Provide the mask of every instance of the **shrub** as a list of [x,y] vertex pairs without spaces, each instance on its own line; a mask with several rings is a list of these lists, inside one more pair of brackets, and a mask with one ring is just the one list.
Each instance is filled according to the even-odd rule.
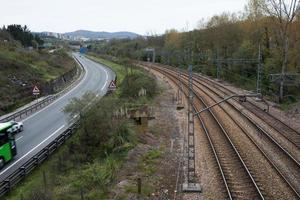
[[127,75],[124,79],[120,89],[121,90],[121,94],[120,94],[122,98],[137,98],[139,93],[139,92],[142,88],[146,90],[146,93],[147,97],[154,97],[157,92],[157,86],[156,82],[153,77],[150,76],[142,73],[136,73],[128,75]]

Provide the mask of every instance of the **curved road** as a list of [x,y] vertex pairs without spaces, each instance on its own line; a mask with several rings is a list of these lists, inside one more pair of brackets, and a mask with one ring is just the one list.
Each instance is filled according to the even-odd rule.
[[62,111],[72,98],[77,97],[81,97],[85,92],[90,91],[100,95],[105,94],[110,81],[114,79],[115,75],[113,71],[106,67],[77,54],[74,55],[84,67],[86,71],[85,75],[80,82],[80,83],[49,105],[35,113],[29,116],[23,120],[24,126],[24,131],[16,135],[17,151],[18,152],[13,161],[6,165],[7,166],[0,171],[0,181],[4,180],[8,176],[17,168],[19,167],[40,150],[48,144],[60,134],[68,128],[68,115]]

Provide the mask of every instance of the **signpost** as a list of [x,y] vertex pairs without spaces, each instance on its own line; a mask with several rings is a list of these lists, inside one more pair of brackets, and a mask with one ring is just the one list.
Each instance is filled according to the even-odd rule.
[[37,100],[37,104],[38,102],[38,98],[37,98],[39,94],[40,96],[40,91],[38,87],[35,85],[32,91],[33,97],[34,95]]
[[116,84],[114,80],[111,80],[110,85],[109,83],[108,90],[111,91],[115,91],[117,89]]
[[35,85],[32,91],[32,92],[34,96],[38,96],[40,93],[40,92],[39,88]]

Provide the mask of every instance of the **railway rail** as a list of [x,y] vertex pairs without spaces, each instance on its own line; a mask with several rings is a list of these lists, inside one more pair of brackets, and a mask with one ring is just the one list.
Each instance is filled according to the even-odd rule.
[[[258,117],[271,126],[280,133],[289,141],[294,144],[297,148],[300,148],[300,134],[298,131],[276,117],[265,111],[252,102],[248,101],[243,103],[243,106],[249,110],[251,110]],[[210,85],[212,85],[219,89],[221,91],[226,95],[232,95],[237,93],[233,91],[219,83],[208,78],[203,76],[197,75],[195,75],[196,77]]]
[[[204,118],[210,118],[204,121],[199,115],[198,118],[203,128],[208,139],[217,162],[226,190],[229,199],[247,199],[251,198],[256,199],[265,199],[264,195],[255,179],[252,175],[250,170],[241,156],[239,152],[229,137],[227,132],[212,111],[209,111]],[[197,101],[194,106],[195,112],[200,107],[207,107],[207,105],[203,99],[199,95],[195,94]],[[166,75],[171,80],[176,84],[176,78],[170,74],[166,74],[164,71],[157,68],[157,70]],[[185,96],[187,96],[187,85],[184,83],[185,87],[184,92]]]
[[[299,162],[295,159],[278,144],[274,139],[269,137],[268,133],[261,128],[261,127],[248,117],[239,112],[241,116],[247,120],[251,123],[256,127],[258,131],[262,132],[267,136],[274,146],[273,148],[277,148],[276,150],[280,155],[281,158],[284,157],[286,163],[288,163],[288,169],[296,171],[296,176],[290,177],[286,172],[282,172],[282,166],[278,167],[274,160],[270,158],[270,155],[264,152],[255,141],[254,139],[247,134],[249,138],[262,153],[268,161],[276,170],[281,177],[282,177],[298,198],[300,198],[299,193],[299,188],[298,181],[294,179],[299,178],[299,174],[296,170],[300,171]],[[224,167],[222,159],[218,159],[218,148],[223,145],[219,143],[215,149],[213,140],[209,134],[208,127],[205,127],[205,123],[199,118],[200,122],[206,133],[209,140],[219,166],[223,179],[223,181],[227,180],[226,175],[226,166]],[[212,93],[219,98],[223,98],[221,95],[208,86],[203,84],[203,79],[200,75],[194,78],[194,85],[196,82],[196,88],[200,89],[200,87],[204,87]],[[168,78],[172,80],[173,82],[177,84],[177,78],[176,72],[170,69],[163,69],[155,67],[151,64],[151,68],[156,70],[166,75],[167,73]],[[207,106],[202,98],[202,102],[198,94],[197,99],[201,101],[203,107],[207,107]],[[233,119],[240,128],[246,133],[246,130]],[[212,99],[213,99],[212,94],[208,94],[206,91],[205,95]],[[232,108],[237,111],[239,109],[228,103]],[[230,184],[225,183],[227,188],[233,188]],[[211,115],[217,120],[213,113],[210,111]],[[226,94],[230,94],[228,89]],[[187,77],[185,77],[185,81],[187,81]],[[198,80],[201,78],[202,82]],[[210,81],[208,78],[206,82]],[[255,185],[260,185],[259,183]],[[263,195],[260,196],[263,198]],[[254,104],[250,104],[254,106]],[[254,177],[253,180],[255,182]],[[217,142],[214,143],[217,144]]]

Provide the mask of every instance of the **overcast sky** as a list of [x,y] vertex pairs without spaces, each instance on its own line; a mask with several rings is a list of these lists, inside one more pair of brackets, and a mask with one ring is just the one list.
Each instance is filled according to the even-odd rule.
[[84,29],[96,31],[107,31],[111,32],[118,31],[130,31],[145,35],[150,32],[159,34],[163,33],[166,29],[174,28],[180,30],[187,27],[190,29],[196,28],[198,21],[203,18],[207,19],[215,14],[219,14],[225,11],[235,12],[243,10],[247,0],[147,0],[61,0],[0,0],[1,9],[0,10],[0,25],[15,24],[27,25],[33,31],[44,31],[61,32],[59,33],[74,31],[80,29]]

